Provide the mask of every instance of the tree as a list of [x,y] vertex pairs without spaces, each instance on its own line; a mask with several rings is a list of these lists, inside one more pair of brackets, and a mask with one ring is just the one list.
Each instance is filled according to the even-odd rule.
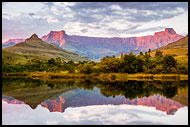
[[119,65],[120,69],[119,72],[128,73],[133,73],[142,72],[143,70],[143,62],[144,64],[143,60],[132,53],[131,52],[128,56],[126,53],[120,61],[120,65],[119,63],[120,67]]
[[75,63],[71,60],[67,62],[65,66],[65,69],[69,71],[69,73],[71,73],[75,72],[75,67],[76,67]]
[[145,52],[145,56],[148,56],[148,54],[149,53]]
[[140,52],[140,55],[143,55],[143,52]]
[[158,50],[156,50],[155,57],[163,57],[163,52]]
[[56,65],[61,65],[62,63],[62,61],[60,57],[56,58],[55,61]]
[[120,56],[121,57],[123,57],[123,51]]
[[98,65],[99,70],[100,72],[109,73],[117,73],[119,68],[119,58],[112,57],[108,56],[105,57],[101,59],[99,64]]
[[150,55],[151,49],[148,50],[149,56],[150,58]]
[[52,58],[48,60],[48,64],[52,66],[56,64],[55,60],[56,59]]
[[166,55],[163,59],[163,63],[162,61],[164,71],[167,73],[171,73],[172,71],[173,70],[175,69],[173,69],[171,70],[172,66],[174,68],[176,68],[177,64],[177,62],[173,56],[171,55]]
[[82,73],[89,74],[93,72],[93,66],[94,65],[90,64],[87,63],[83,65],[80,65],[76,68]]

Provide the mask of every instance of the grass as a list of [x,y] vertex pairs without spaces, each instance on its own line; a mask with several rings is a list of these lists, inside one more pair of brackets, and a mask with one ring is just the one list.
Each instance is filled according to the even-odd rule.
[[[178,49],[170,49],[160,50],[162,51],[164,56],[167,55],[171,55],[184,56],[186,55],[187,56],[186,54],[188,53],[188,48],[180,48]],[[152,51],[151,54],[152,58],[153,56],[154,58],[156,51]]]
[[188,52],[188,48],[182,48],[178,49],[173,49],[163,50],[163,55],[169,54],[170,55],[174,55],[172,54],[180,56],[182,55],[186,55]]
[[42,60],[46,60],[50,58],[48,57],[42,56],[31,54],[27,54],[12,52],[10,52],[3,49],[2,52],[2,59],[10,63],[25,63],[29,60],[33,58],[39,59]]
[[180,65],[187,66],[188,66],[188,56],[187,55],[184,55],[180,56],[176,56],[174,57]]
[[153,77],[154,80],[167,79],[167,80],[170,79],[180,79],[180,75],[178,74],[155,74]]
[[144,73],[140,74],[142,73],[138,74],[124,74],[113,73],[109,74],[101,74],[99,75],[99,79],[103,81],[125,81],[130,80],[145,81],[161,80],[168,81],[184,80],[188,80],[188,75],[171,74],[142,74]]
[[188,80],[188,75],[178,75],[180,76],[180,80]]
[[16,77],[24,77],[26,76],[37,79],[52,79],[50,80],[57,79],[88,79],[92,80],[94,79],[98,79],[102,81],[123,81],[132,80],[145,81],[162,80],[169,81],[184,80],[188,80],[188,75],[176,74],[147,74],[139,73],[135,74],[119,73],[109,73],[111,74],[103,73],[99,74],[99,75],[95,73],[92,73],[88,75],[83,73],[61,73],[43,72],[32,72],[28,73],[5,73],[1,76],[7,76],[7,77],[11,76]]

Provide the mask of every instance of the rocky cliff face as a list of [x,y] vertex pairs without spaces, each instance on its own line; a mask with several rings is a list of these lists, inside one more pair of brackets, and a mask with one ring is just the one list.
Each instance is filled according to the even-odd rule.
[[65,40],[66,36],[65,31],[61,30],[62,31],[51,31],[49,34],[42,37],[42,40],[48,43],[53,43],[61,47],[62,46],[65,44]]
[[[115,38],[103,38],[97,37],[77,36],[73,35],[71,36],[66,34],[61,31],[55,33],[53,37],[50,31],[50,34],[46,35],[46,38],[41,38],[45,41],[49,43],[53,43],[65,49],[70,48],[70,50],[73,50],[81,55],[88,56],[93,58],[98,59],[107,55],[114,55],[119,52],[126,52],[128,53],[132,51],[135,53],[139,53],[141,51],[148,51],[148,49],[155,49],[166,45],[170,43],[178,40],[184,37],[176,33],[173,29],[174,28],[166,28],[165,31],[156,32],[154,35],[145,36],[141,37],[135,37],[119,38],[113,37]],[[58,34],[62,38],[57,39]]]
[[68,50],[79,54],[85,56],[91,57],[95,59],[99,59],[107,55],[115,55],[119,52],[124,52],[128,53],[132,51],[135,53],[139,53],[140,51],[145,52],[143,51],[148,51],[148,49],[155,49],[166,45],[170,43],[178,40],[184,37],[176,33],[173,29],[174,28],[166,28],[165,31],[155,32],[154,35],[153,35],[138,37],[116,38],[118,37],[111,38],[95,37],[79,36],[71,35],[67,35],[64,30],[58,31],[52,31],[47,35],[43,36],[41,39],[46,42],[49,43],[53,44]]
[[[139,98],[130,100],[131,99],[126,99],[125,97],[121,96],[119,96],[115,98],[94,98],[86,96],[87,97],[83,96],[83,98],[79,99],[73,99],[73,102],[71,99],[68,103],[66,99],[60,96],[59,96],[53,99],[49,99],[41,103],[40,105],[46,108],[51,112],[64,112],[66,108],[71,107],[76,107],[92,105],[99,105],[112,104],[117,105],[121,104],[138,105],[146,106],[150,107],[154,107],[158,110],[160,110],[167,113],[167,115],[172,115],[180,108],[185,106],[176,101],[172,100],[160,95],[154,95],[152,96]],[[20,101],[16,99],[11,98],[11,99],[6,97],[2,97],[2,100],[12,104],[26,104],[22,101]],[[34,108],[30,105],[31,108],[35,109],[37,106],[37,104]]]
[[131,100],[125,100],[124,103],[128,104],[137,105],[141,105],[145,106],[154,107],[158,110],[164,111],[165,112],[169,115],[171,115],[175,114],[175,112],[180,108],[184,106],[178,102],[174,101],[175,100],[167,99],[166,97],[158,95],[154,95],[152,96],[151,96],[147,98],[148,97],[139,98]]
[[41,103],[42,106],[48,108],[50,112],[64,112],[63,106],[65,102],[65,99],[63,97],[59,96],[57,99],[51,100],[49,99]]
[[158,110],[160,110],[167,113],[167,115],[174,115],[176,111],[180,108],[184,106],[185,105],[180,104],[180,103],[170,99],[167,99],[166,97],[158,95],[152,95],[154,96],[145,97],[141,98],[133,99],[132,100],[121,97],[117,97],[117,99],[109,98],[105,98],[107,99],[99,98],[97,101],[96,98],[83,98],[78,100],[72,101],[68,103],[64,103],[67,101],[62,97],[60,96],[57,98],[52,100],[48,100],[41,103],[42,106],[47,108],[51,112],[64,112],[64,110],[68,107],[77,107],[91,105],[96,105],[113,104],[115,105],[122,104],[139,105],[151,107],[155,107]]
[[24,102],[16,99],[10,98],[2,97],[2,100],[7,102],[9,105],[9,103],[12,104],[26,104]]

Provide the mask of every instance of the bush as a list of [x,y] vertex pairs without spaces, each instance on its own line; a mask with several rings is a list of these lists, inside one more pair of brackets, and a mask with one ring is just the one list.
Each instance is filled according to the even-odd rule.
[[163,57],[163,52],[161,51],[156,51],[155,56],[156,57]]
[[159,65],[157,66],[156,67],[152,69],[152,73],[154,74],[158,74],[162,73],[163,69],[162,66]]

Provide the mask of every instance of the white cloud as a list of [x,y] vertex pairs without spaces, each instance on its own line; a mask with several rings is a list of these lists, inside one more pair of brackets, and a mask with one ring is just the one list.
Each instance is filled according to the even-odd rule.
[[121,10],[122,8],[118,5],[111,5],[110,8],[114,10]]
[[59,20],[50,16],[45,17],[47,18],[47,22],[50,23],[57,23],[58,21]]
[[[53,30],[65,30],[67,34],[73,35],[75,34],[84,36],[99,37],[135,37],[148,35],[152,35],[156,32],[154,28],[158,27],[158,30],[165,30],[160,27],[172,27],[178,33],[184,35],[188,34],[188,13],[183,6],[175,7],[173,10],[169,11],[166,9],[161,10],[160,13],[156,11],[148,6],[146,8],[145,3],[131,3],[131,8],[129,3],[124,3],[122,8],[119,4],[108,4],[102,3],[99,5],[105,5],[101,8],[95,6],[96,3],[88,4],[88,6],[93,6],[84,8],[83,4],[79,4],[78,6],[74,6],[78,3],[68,2],[50,2],[52,3],[44,2],[16,2],[18,3],[10,2],[6,2],[2,8],[3,18],[8,20],[8,22],[2,22],[3,30],[7,32],[3,34],[3,41],[7,40],[11,38],[18,38],[16,35],[19,35],[19,38],[25,38],[29,34],[29,30],[38,32],[40,36],[47,34]],[[124,32],[120,29],[128,29],[132,26],[136,26],[138,25],[141,26],[133,30],[137,32],[124,31]],[[115,29],[115,32],[108,31],[109,27]],[[89,32],[81,32],[82,29],[87,29]],[[36,24],[41,24],[37,27],[30,28],[32,26],[36,26]],[[34,25],[25,25],[29,22]],[[33,16],[29,16],[29,13],[33,13]],[[138,9],[138,7],[144,8],[146,9]],[[88,27],[90,23],[93,27]],[[174,3],[174,7],[178,4]],[[176,14],[181,13],[181,16]],[[22,33],[15,33],[19,31]],[[161,17],[168,17],[169,18],[163,18]],[[158,20],[154,19],[158,17]],[[173,15],[177,15],[173,17]]]
[[40,11],[44,6],[44,4],[37,2],[5,2],[6,4],[7,5],[2,7],[3,12],[7,12],[5,13],[9,14],[13,16],[17,16],[21,14],[19,13],[34,13]]
[[87,125],[96,124],[107,124],[105,125],[114,124],[165,124],[180,125],[182,124],[187,125],[188,123],[188,107],[183,107],[177,110],[177,112],[173,115],[168,115],[164,112],[154,109],[156,108],[150,107],[141,106],[127,105],[126,104],[120,105],[102,105],[78,107],[73,108],[71,107],[66,109],[64,113],[56,112],[49,112],[47,108],[43,108],[43,107],[39,105],[35,110],[31,109],[28,105],[22,104],[7,104],[6,102],[2,101],[2,123],[3,125],[8,124],[14,124],[31,125],[38,124],[36,125],[51,124],[89,124]]
[[[163,26],[167,27],[172,28],[179,34],[185,34],[184,36],[188,34],[188,12],[186,12],[182,14],[174,17],[173,18],[165,19],[162,20],[149,22],[147,25],[143,24],[142,25],[141,27],[142,29],[150,27],[154,27],[160,25],[158,26]],[[151,34],[152,36],[153,32],[153,31],[148,31],[141,34]]]

